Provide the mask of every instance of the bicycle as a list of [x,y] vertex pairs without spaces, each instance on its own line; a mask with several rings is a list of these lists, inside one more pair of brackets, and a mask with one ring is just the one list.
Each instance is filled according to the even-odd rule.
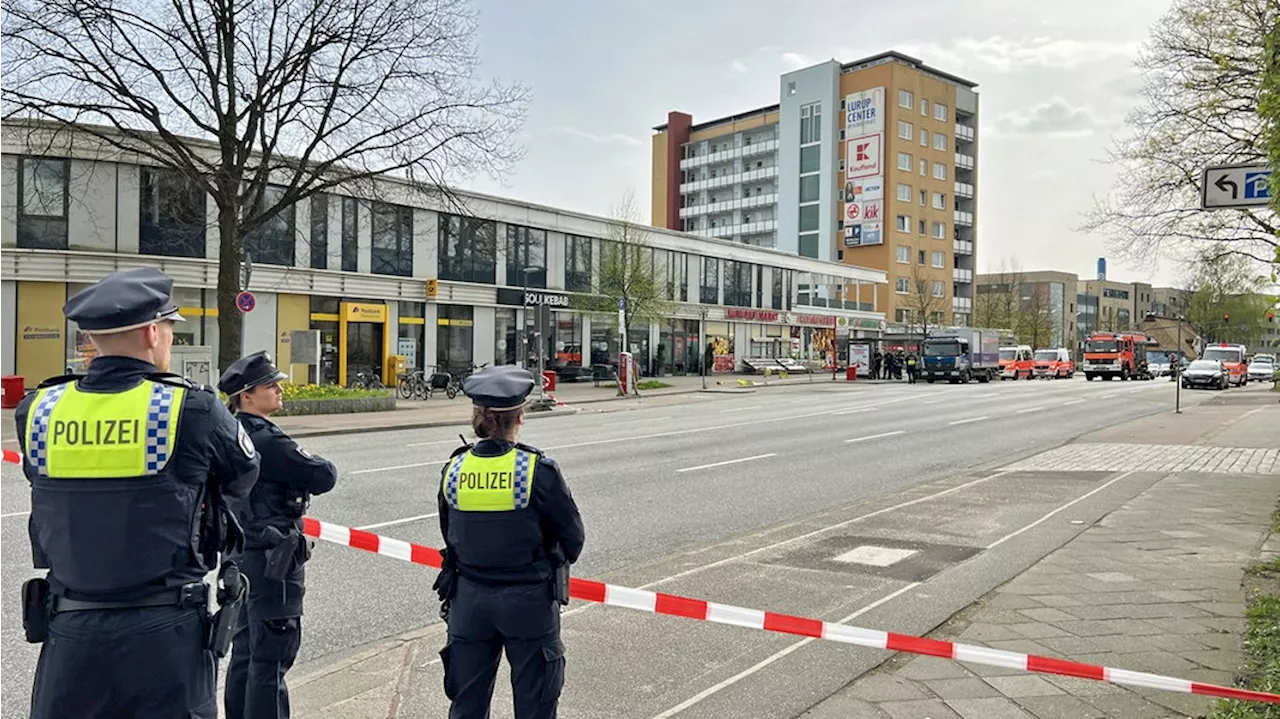
[[397,384],[397,392],[402,399],[411,399],[415,397],[423,400],[430,399],[431,389],[427,382],[424,371],[417,370],[401,376]]
[[369,390],[382,389],[386,388],[378,376],[371,372],[358,371],[355,376],[348,384],[348,389],[365,389]]
[[473,364],[469,368],[465,373],[448,373],[449,380],[445,388],[446,393],[449,399],[454,399],[462,390],[464,382],[474,373],[488,366],[487,362],[478,366]]

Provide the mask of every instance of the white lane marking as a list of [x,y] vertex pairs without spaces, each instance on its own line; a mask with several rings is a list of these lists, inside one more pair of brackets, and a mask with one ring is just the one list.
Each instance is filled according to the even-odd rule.
[[[646,434],[596,440],[542,447],[546,451],[576,448],[692,434],[718,431],[748,426],[823,416],[832,415],[841,410],[824,409],[820,411],[750,420],[732,423],[724,423],[712,426],[691,428]],[[444,465],[448,460],[435,461],[351,471],[346,474],[354,475]],[[875,401],[873,405],[880,406],[911,400],[914,396]],[[845,409],[859,408],[856,406]]]
[[[709,697],[752,675],[817,639],[811,637],[800,640],[773,654],[749,668],[704,690],[675,706],[655,715],[653,719],[667,719],[699,703]],[[920,582],[913,582],[861,608],[835,623],[843,624],[852,620],[920,586]]]
[[439,513],[431,513],[399,519],[392,520],[356,527],[354,528],[365,531],[380,528],[395,526],[425,519],[437,517]]
[[669,416],[662,416],[660,417],[643,418],[627,420],[616,422],[608,422],[605,426],[610,428],[621,425],[637,423],[652,422],[668,420],[673,418]]
[[760,405],[753,405],[751,406],[741,407],[722,410],[721,409],[720,413],[732,413],[745,411],[759,409],[763,407]]
[[1063,406],[1068,406],[1083,403],[1087,400],[1084,399],[1074,399],[1076,400],[1071,400],[1063,403]]
[[1111,393],[1109,394],[1103,395],[1102,394],[1101,399],[1108,399],[1116,397],[1116,393]]
[[991,393],[986,393],[974,395],[969,398],[971,399],[985,398],[998,396],[999,392],[989,392]]
[[9,518],[28,515],[31,511],[21,511],[19,512],[15,512],[0,514],[0,519]]
[[1003,537],[988,545],[985,549],[989,550],[1039,525],[1061,512],[1103,490],[1134,473],[1133,471],[1125,471],[1105,483],[1077,498],[1072,500],[1049,512],[1037,520]]
[[853,443],[866,441],[898,435],[905,434],[905,430],[897,430],[873,435],[849,439],[845,440],[845,443]]
[[679,469],[675,471],[680,473],[712,468],[773,457],[777,456],[776,452],[753,456],[691,467]]
[[417,447],[432,446],[444,444],[451,444],[460,445],[461,441],[458,439],[450,439],[444,440],[426,442],[416,443],[411,443],[404,445],[407,447]]
[[1016,414],[1021,414],[1039,411],[1045,409],[1043,405],[1034,407],[1017,410]]
[[954,421],[947,423],[953,426],[976,422],[985,420],[989,418],[988,416],[982,416],[978,417],[973,417]]
[[877,411],[880,407],[868,407],[864,408],[845,410],[833,413],[838,416],[863,413],[873,411]]

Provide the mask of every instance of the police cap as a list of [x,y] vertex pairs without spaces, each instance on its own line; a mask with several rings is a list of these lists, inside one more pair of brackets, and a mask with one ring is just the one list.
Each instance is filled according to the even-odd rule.
[[475,406],[488,408],[497,411],[508,411],[522,408],[534,386],[534,378],[528,370],[511,365],[507,365],[483,369],[473,374],[464,382],[463,391],[472,401]]
[[67,318],[75,322],[80,329],[91,334],[113,334],[140,328],[166,320],[184,321],[171,297],[173,281],[158,270],[151,268],[141,268],[114,273],[77,293],[65,304],[63,311]]
[[260,351],[246,356],[236,361],[224,372],[219,380],[218,389],[229,396],[234,396],[258,386],[286,379],[287,375],[274,366],[271,354],[266,351]]

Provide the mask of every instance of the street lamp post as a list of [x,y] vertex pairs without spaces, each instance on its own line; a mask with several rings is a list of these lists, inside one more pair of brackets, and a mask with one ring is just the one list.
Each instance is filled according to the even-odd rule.
[[[539,392],[539,400],[545,400],[546,396],[544,385],[545,359],[544,345],[545,341],[543,334],[541,304],[533,304],[534,317],[533,321],[534,327],[533,337],[536,344],[537,370],[536,380]],[[528,273],[538,271],[543,268],[535,266],[527,266],[522,268],[523,284],[522,302],[528,312]],[[528,355],[527,350],[528,336],[526,332],[526,359]]]
[[706,340],[706,319],[708,315],[708,308],[704,306],[700,308],[700,316],[701,320],[700,327],[700,334],[698,350],[702,369],[702,389],[706,390],[707,386],[706,381],[708,369],[706,365],[706,353],[701,344]]
[[1175,413],[1181,414],[1180,400],[1181,376],[1182,351],[1182,315],[1177,315],[1177,357],[1171,359],[1171,369],[1174,373],[1175,383]]

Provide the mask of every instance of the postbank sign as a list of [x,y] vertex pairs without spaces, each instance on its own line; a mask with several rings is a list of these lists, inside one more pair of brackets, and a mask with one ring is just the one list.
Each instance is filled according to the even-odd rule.
[[341,310],[343,319],[347,322],[360,322],[383,323],[387,320],[387,306],[383,304],[342,303]]

